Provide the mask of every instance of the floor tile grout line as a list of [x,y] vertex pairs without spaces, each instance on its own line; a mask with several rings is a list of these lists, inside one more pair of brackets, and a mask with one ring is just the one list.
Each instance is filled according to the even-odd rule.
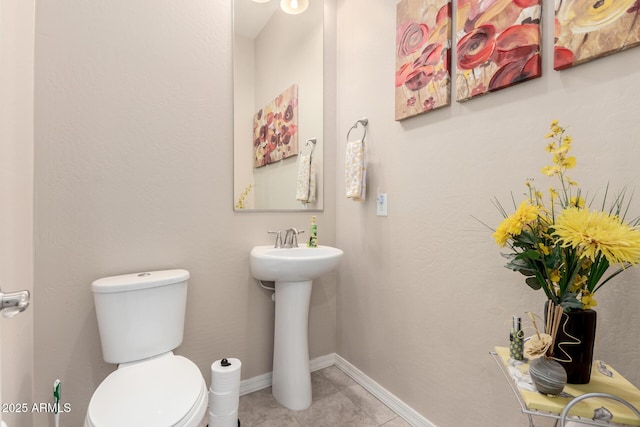
[[[342,398],[348,401],[363,415],[377,427],[382,427],[397,418],[403,419],[399,414],[356,381],[352,384],[346,384],[334,375],[334,381],[325,370],[336,365],[332,365],[325,368],[319,369],[315,371],[337,391],[331,393],[312,403],[320,402],[324,400],[335,396],[339,393]],[[362,391],[365,396],[370,396],[382,405],[388,409],[395,416],[381,423],[377,421],[374,415],[375,409],[371,412],[358,404],[358,401],[363,402],[362,399],[355,400],[348,395],[352,392],[346,393],[343,391],[353,386],[358,387],[358,392]],[[286,412],[295,423],[297,427],[314,427],[314,423],[309,424],[304,422],[304,418],[295,415],[297,411],[288,410]],[[268,422],[268,420],[264,420],[257,424],[253,424],[254,427],[258,427]],[[353,379],[344,372],[338,368],[338,370],[349,378]],[[352,395],[357,397],[357,394]]]
[[318,371],[322,376],[335,386],[339,393],[340,393],[346,398],[354,404],[358,409],[370,419],[379,427],[380,427],[389,422],[393,419],[399,416],[398,414],[381,401],[374,395],[367,390],[361,385],[356,382],[354,383],[366,393],[378,401],[382,405],[389,409],[395,416],[381,424],[379,424],[375,418],[367,411],[356,402],[347,395],[342,392],[342,388],[337,384],[332,381],[323,373],[324,369]]

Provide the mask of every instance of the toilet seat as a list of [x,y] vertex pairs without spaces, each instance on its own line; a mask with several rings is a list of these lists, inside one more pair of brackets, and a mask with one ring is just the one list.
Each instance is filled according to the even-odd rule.
[[159,358],[121,367],[109,375],[98,387],[91,399],[84,426],[91,427],[186,427],[198,426],[206,412],[208,398],[206,385],[201,373],[195,364],[184,357],[171,354]]

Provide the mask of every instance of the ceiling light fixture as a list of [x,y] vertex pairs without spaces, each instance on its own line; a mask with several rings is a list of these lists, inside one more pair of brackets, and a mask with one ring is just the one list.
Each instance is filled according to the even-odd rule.
[[260,3],[266,3],[270,1],[271,0],[252,0],[253,2]]
[[280,5],[281,8],[285,13],[295,15],[303,13],[308,8],[309,4],[309,0],[281,0]]

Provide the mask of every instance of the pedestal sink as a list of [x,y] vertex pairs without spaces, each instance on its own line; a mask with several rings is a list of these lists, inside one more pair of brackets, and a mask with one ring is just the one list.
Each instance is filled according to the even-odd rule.
[[275,317],[272,392],[278,402],[291,410],[302,410],[311,406],[312,398],[308,348],[308,324],[309,306],[313,280],[335,269],[343,254],[342,250],[328,246],[283,248],[275,248],[271,246],[256,246],[251,250],[250,261],[252,276],[258,280],[275,282]]

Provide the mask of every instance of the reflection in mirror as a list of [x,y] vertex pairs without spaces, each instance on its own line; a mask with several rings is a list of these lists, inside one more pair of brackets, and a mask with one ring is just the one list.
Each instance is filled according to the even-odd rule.
[[[324,1],[310,1],[307,11],[296,15],[287,14],[280,7],[280,0],[258,3],[251,0],[234,0],[233,75],[234,83],[234,208],[239,211],[252,210],[321,210],[323,206],[323,23]],[[315,177],[315,199],[305,200],[302,194],[314,196],[312,177]]]

